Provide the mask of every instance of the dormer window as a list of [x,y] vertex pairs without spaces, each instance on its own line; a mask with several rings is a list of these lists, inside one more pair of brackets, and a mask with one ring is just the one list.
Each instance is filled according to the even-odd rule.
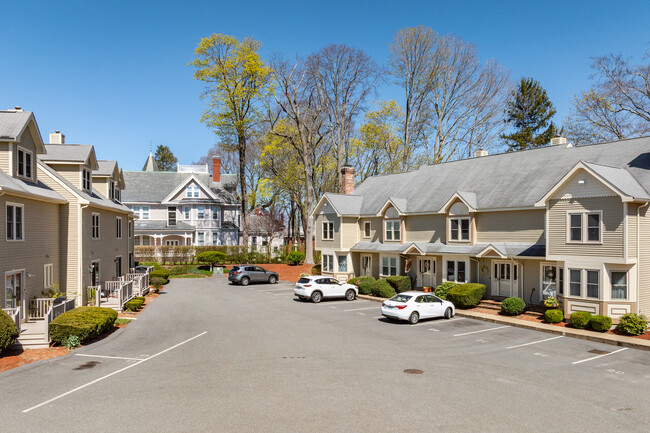
[[189,198],[199,198],[199,187],[196,185],[189,185],[186,190],[186,197]]
[[463,218],[449,218],[450,229],[449,238],[452,241],[470,241],[470,217],[465,217]]
[[399,218],[399,214],[395,208],[391,208],[386,211],[384,224],[385,228],[385,241],[401,241],[401,221]]
[[89,170],[84,169],[82,172],[82,185],[83,189],[89,192],[91,192],[92,188],[91,177],[91,171]]
[[32,177],[32,161],[33,157],[31,152],[19,147],[18,150],[17,172],[19,176],[31,179]]

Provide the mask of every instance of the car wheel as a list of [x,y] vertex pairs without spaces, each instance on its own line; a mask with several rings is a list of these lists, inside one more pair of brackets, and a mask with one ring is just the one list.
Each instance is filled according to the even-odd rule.
[[350,289],[346,291],[345,298],[348,301],[352,301],[355,299],[356,295],[354,290],[352,289]]
[[268,283],[273,284],[275,284],[277,281],[277,277],[273,275],[271,275],[268,280]]
[[250,280],[248,277],[243,277],[240,281],[241,285],[246,286],[249,284]]
[[413,325],[418,323],[419,319],[419,314],[416,312],[412,312],[408,319],[409,323]]
[[446,319],[450,319],[452,316],[452,310],[449,306],[444,313],[444,318]]
[[313,303],[317,303],[321,302],[322,298],[322,296],[321,292],[317,291],[314,291],[311,296],[311,300]]

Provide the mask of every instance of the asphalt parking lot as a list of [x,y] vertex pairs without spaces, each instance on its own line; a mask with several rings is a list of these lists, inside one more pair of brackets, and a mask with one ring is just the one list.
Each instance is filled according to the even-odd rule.
[[646,352],[459,317],[421,321],[416,325],[388,321],[379,315],[380,304],[367,300],[303,302],[293,298],[293,284],[230,286],[224,278],[177,280],[129,326],[100,342],[74,351],[68,356],[33,364],[0,374],[0,406],[6,416],[2,431],[124,431],[188,432],[193,431],[280,431],[285,432],[433,430],[466,432],[511,431],[646,431],[650,420],[650,358]]

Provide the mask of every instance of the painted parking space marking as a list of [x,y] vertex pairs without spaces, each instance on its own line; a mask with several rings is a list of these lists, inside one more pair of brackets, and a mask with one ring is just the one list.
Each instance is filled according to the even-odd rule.
[[512,346],[506,347],[506,349],[512,349],[527,346],[536,344],[561,338],[563,338],[563,336],[555,336],[557,337],[553,337],[541,340],[526,343]]
[[284,288],[280,289],[271,289],[263,290],[261,291],[268,292],[273,292],[282,291],[286,292],[290,291],[290,288]]
[[380,319],[385,317],[383,316],[377,316],[373,317],[373,319]]
[[356,313],[359,315],[364,315],[364,316],[367,314],[360,312]]
[[455,334],[454,337],[457,337],[462,336],[475,334],[479,333],[492,331],[505,328],[510,328],[510,326],[501,326],[497,327],[486,329],[475,331],[464,333],[459,334]]
[[111,356],[103,355],[83,354],[75,354],[75,356],[90,357],[103,358],[110,359],[131,360],[141,361],[142,360],[147,358],[135,358],[127,357]]
[[579,364],[581,363],[590,361],[615,354],[628,349],[629,348],[621,348],[621,349],[608,353],[585,359],[573,362],[571,363],[574,364]]
[[376,309],[379,307],[374,306],[376,307],[370,307],[362,308],[352,309],[342,310],[345,312],[361,311],[365,310]]
[[147,358],[138,361],[123,368],[82,385],[48,400],[32,407],[22,411],[22,413],[27,413],[33,410],[41,407],[59,399],[74,393],[78,391],[101,381],[115,375],[134,367],[157,357],[165,353],[204,335],[208,332],[205,331],[197,335],[175,345],[161,351]]

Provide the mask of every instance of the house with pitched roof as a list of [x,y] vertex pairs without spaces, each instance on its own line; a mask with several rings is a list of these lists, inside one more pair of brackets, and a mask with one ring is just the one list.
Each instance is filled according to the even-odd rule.
[[481,283],[487,285],[487,295],[495,298],[520,297],[530,304],[538,304],[550,296],[559,298],[567,318],[573,311],[585,311],[617,318],[628,312],[650,313],[650,183],[650,137],[575,147],[562,138],[554,138],[550,146],[518,152],[489,155],[481,151],[472,158],[422,167],[412,172],[370,177],[354,188],[353,168],[343,167],[344,187],[341,194],[326,193],[315,206],[316,248],[322,252],[322,272],[343,279],[363,275],[378,277],[393,275],[410,275],[416,287],[440,285],[444,281]]
[[122,198],[123,202],[133,210],[137,219],[134,227],[135,245],[168,246],[189,245],[199,246],[208,245],[237,245],[239,236],[240,214],[240,206],[234,196],[236,185],[236,175],[221,174],[221,158],[213,158],[212,175],[207,165],[177,165],[177,172],[160,172],[151,153],[141,171],[125,171],[124,176],[126,186]]

